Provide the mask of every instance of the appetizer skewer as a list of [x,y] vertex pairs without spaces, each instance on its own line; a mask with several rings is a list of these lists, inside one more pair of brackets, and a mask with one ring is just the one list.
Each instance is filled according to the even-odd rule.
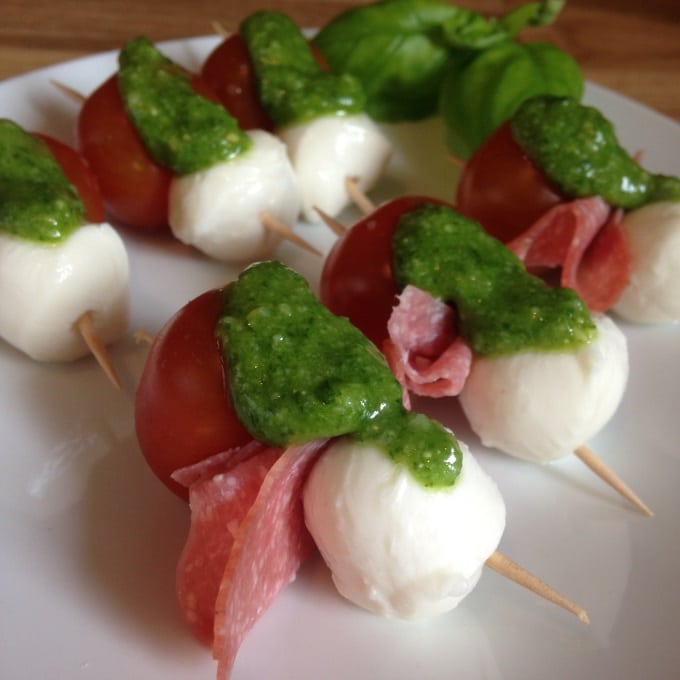
[[490,233],[506,243],[531,268],[561,268],[561,285],[577,289],[592,310],[613,310],[627,320],[645,323],[666,323],[680,320],[678,267],[680,232],[680,178],[648,172],[620,146],[612,124],[597,110],[565,97],[534,97],[521,105],[515,115],[488,138],[464,167],[457,190],[457,206],[462,213],[479,222]]
[[370,190],[380,176],[391,154],[391,146],[379,128],[364,112],[365,95],[359,82],[351,76],[330,73],[318,51],[311,46],[299,28],[284,13],[262,10],[249,16],[242,22],[238,33],[230,35],[213,51],[204,64],[202,74],[223,97],[224,104],[239,109],[244,120],[258,121],[261,126],[263,117],[269,120],[269,126],[285,143],[300,185],[303,218],[314,223],[319,220],[314,208],[318,207],[334,216],[351,202],[345,187],[347,177],[355,178],[364,192]]
[[[432,599],[428,582],[423,593],[409,593],[405,600],[402,581],[408,579],[410,588],[414,577],[403,564],[408,560],[397,560],[398,570],[394,569],[394,556],[376,553],[375,533],[360,537],[356,531],[339,530],[338,510],[356,502],[356,476],[365,483],[362,501],[368,510],[360,515],[389,514],[393,507],[375,506],[373,475],[378,478],[386,465],[391,472],[394,464],[380,451],[354,441],[346,435],[328,442],[324,436],[299,446],[286,441],[279,447],[235,444],[237,463],[225,462],[221,454],[174,472],[173,480],[189,487],[193,507],[200,506],[204,487],[219,486],[226,478],[226,490],[249,467],[257,470],[249,480],[260,478],[248,492],[254,493],[244,515],[227,515],[219,539],[226,543],[214,569],[225,577],[217,584],[212,576],[206,579],[212,610],[208,617],[209,637],[220,660],[220,677],[228,676],[243,636],[257,615],[250,609],[243,614],[239,582],[262,589],[261,583],[248,583],[248,573],[262,568],[266,556],[279,561],[280,555],[265,551],[264,559],[251,544],[259,530],[267,533],[267,516],[282,512],[289,515],[293,548],[272,582],[266,582],[275,590],[283,586],[285,577],[291,578],[309,546],[299,512],[285,503],[301,499],[306,525],[332,571],[337,588],[353,602],[384,615],[405,617],[431,615],[456,605],[478,581],[482,563],[528,587],[588,622],[585,611],[524,571],[495,549],[485,560],[479,553],[488,554],[488,543],[498,543],[500,506],[493,483],[482,475],[482,490],[474,490],[485,520],[470,542],[478,553],[459,564],[459,555],[445,556],[443,563],[453,586],[448,599]],[[187,620],[200,638],[206,620],[196,602],[196,575],[184,579],[206,555],[199,546],[197,559],[192,550],[186,550],[179,568],[178,594],[186,607]],[[462,526],[470,523],[470,506],[452,507],[445,527],[435,519],[432,535],[421,544],[409,544],[405,551],[427,557],[433,545],[446,544],[456,510],[461,510]],[[342,172],[335,180],[344,179],[345,193],[367,214],[374,209],[369,199],[364,200],[354,178]],[[607,480],[611,475],[584,445],[579,445],[574,452]],[[621,480],[617,489],[650,515],[650,511]],[[262,227],[276,231],[282,225],[264,212],[258,214]],[[462,469],[478,474],[467,449],[461,444]],[[416,482],[413,505],[419,512],[424,490]],[[92,322],[92,315],[86,311],[76,324],[86,329]],[[399,518],[384,531],[390,536],[400,533]],[[252,432],[241,425],[234,429],[249,442]],[[355,550],[364,538],[360,553],[347,560],[348,547]],[[323,201],[316,201],[308,207],[323,214]],[[456,496],[466,492],[460,477],[456,482]],[[329,513],[327,499],[335,500],[335,509]],[[264,593],[264,605],[268,604],[271,593]],[[425,523],[431,520],[426,510],[422,515]],[[339,224],[328,217],[337,233]],[[430,499],[432,491],[426,488],[424,497]],[[411,473],[403,471],[412,486]],[[300,238],[290,231],[291,241]],[[275,543],[268,551],[282,546]],[[429,569],[433,560],[426,559]],[[367,565],[378,565],[372,571]],[[208,515],[215,509],[209,505]],[[228,366],[239,364],[230,360]]]
[[96,181],[86,164],[76,152],[54,139],[40,135],[31,135],[9,120],[0,120],[1,173],[3,182],[2,211],[0,218],[0,285],[6,298],[0,309],[0,336],[25,353],[38,361],[72,361],[92,353],[114,385],[120,388],[120,380],[105,348],[106,344],[120,339],[127,329],[129,309],[129,269],[127,253],[120,237],[104,220],[104,212]]
[[[420,204],[433,206],[432,202],[418,197],[407,197],[383,206],[357,224],[358,231],[349,230],[332,249],[322,273],[321,298],[333,312],[347,316],[385,352],[405,388],[429,396],[458,396],[472,426],[484,443],[516,456],[536,461],[550,461],[573,452],[615,490],[649,516],[653,513],[622,480],[582,444],[599,430],[614,412],[623,393],[627,376],[627,355],[624,337],[609,319],[597,319],[597,342],[586,342],[584,348],[570,351],[512,352],[507,356],[473,357],[467,344],[453,334],[455,321],[450,310],[444,305],[438,307],[427,294],[416,297],[413,287],[407,285],[393,313],[393,301],[398,292],[393,278],[394,232],[400,222],[415,212]],[[579,384],[568,409],[564,402],[550,421],[540,414],[547,406],[539,403],[541,399],[553,400],[548,389],[551,379],[555,384]],[[467,271],[460,262],[453,269],[439,261],[430,271]],[[460,236],[455,245],[441,246],[441,253],[467,247]],[[497,253],[489,258],[497,263],[505,250],[498,244]],[[534,376],[534,390],[522,388],[530,375]],[[419,348],[417,335],[427,336],[426,344]],[[502,267],[514,270],[513,255]],[[469,271],[466,275],[474,282],[481,276]],[[451,222],[457,224],[460,217],[450,211]],[[479,251],[474,258],[482,263],[485,259]],[[442,226],[441,236],[454,226]],[[362,239],[370,239],[371,244],[358,245]],[[487,237],[490,248],[497,240]],[[355,257],[358,251],[365,252],[358,261]],[[532,397],[538,387],[541,398]],[[579,335],[571,328],[569,337]],[[584,389],[590,396],[584,402]],[[598,346],[604,341],[609,349]],[[428,257],[439,258],[430,251]]]
[[[317,250],[293,231],[300,207],[298,183],[286,154],[285,145],[265,130],[243,132],[207,85],[168,59],[146,40],[140,38],[127,42],[120,54],[120,69],[84,101],[78,120],[78,145],[98,175],[108,210],[113,217],[124,224],[141,229],[158,229],[168,225],[178,239],[217,259],[233,262],[252,260],[268,256],[283,237],[318,255]],[[138,181],[126,179],[125,169]]]
[[[496,551],[506,518],[499,491],[464,446],[446,429],[422,415],[407,413],[401,402],[401,389],[380,354],[355,327],[324,309],[300,276],[275,261],[250,266],[226,289],[205,294],[182,309],[161,332],[151,348],[137,394],[135,417],[142,452],[152,468],[175,492],[177,482],[188,486],[193,514],[191,532],[178,569],[178,594],[190,626],[198,638],[211,645],[220,663],[219,678],[228,676],[242,638],[260,613],[294,574],[309,547],[303,521],[328,564],[338,589],[354,603],[386,616],[415,618],[450,610],[475,586],[485,562],[502,573],[509,567],[512,577],[588,622],[584,610],[521,570]],[[203,451],[188,451],[172,432],[157,436],[165,402],[180,410],[188,399],[199,422],[185,427],[187,432],[224,431],[210,443],[202,434]],[[189,393],[171,374],[194,375]],[[170,474],[182,455],[191,457],[190,465]],[[190,364],[166,361],[169,356],[190,358]],[[162,439],[175,440],[177,458]],[[162,394],[161,385],[174,385],[172,393]],[[216,332],[222,343],[223,357],[214,340]],[[197,347],[207,350],[197,364]],[[382,552],[389,542],[398,553]],[[252,587],[253,606],[244,598]],[[401,500],[389,501],[395,492]],[[184,329],[192,329],[188,341]]]
[[[284,239],[289,241],[313,254],[321,256],[321,253],[316,248],[303,239],[286,224],[273,216],[269,213],[265,212],[260,215],[261,226]],[[84,105],[87,100],[86,97],[69,87],[59,82],[53,81],[53,85],[78,104]]]

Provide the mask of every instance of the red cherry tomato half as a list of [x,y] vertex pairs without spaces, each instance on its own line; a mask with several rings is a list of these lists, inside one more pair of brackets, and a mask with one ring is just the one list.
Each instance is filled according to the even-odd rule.
[[101,192],[95,175],[82,155],[67,145],[53,138],[40,133],[34,135],[43,141],[69,181],[76,189],[81,200],[85,206],[87,220],[91,223],[102,223],[105,219],[105,211]]
[[487,232],[504,242],[508,242],[531,226],[541,215],[556,204],[566,200],[539,169],[533,164],[513,139],[509,123],[505,123],[498,128],[479,148],[464,167],[457,189],[456,209],[464,215],[479,222]]
[[[118,89],[117,76],[113,75],[85,100],[77,121],[77,145],[97,176],[107,210],[113,218],[128,226],[144,230],[152,230],[167,227],[169,186],[173,175],[171,171],[157,164],[147,151],[127,115]],[[198,93],[218,103],[219,99],[212,89],[195,75],[192,79],[192,87]]]
[[379,349],[387,337],[387,323],[393,307],[397,293],[392,271],[392,235],[401,215],[414,209],[423,202],[442,203],[429,198],[414,196],[405,196],[386,203],[354,225],[335,243],[324,264],[320,284],[320,299],[335,315],[348,317]]
[[201,76],[216,93],[225,107],[236,119],[242,130],[262,129],[272,131],[273,125],[259,102],[252,64],[245,41],[239,34],[232,34],[215,48],[203,64]]
[[147,151],[127,115],[118,90],[117,75],[106,80],[85,102],[77,120],[77,145],[97,176],[108,212],[115,219],[129,226],[145,230],[156,229],[167,226],[169,184],[172,177],[171,172],[155,163]]
[[[200,75],[216,93],[224,106],[237,120],[242,130],[262,129],[272,131],[274,125],[260,103],[253,67],[246,41],[236,32],[227,38],[214,49],[205,61]],[[326,59],[315,45],[310,42],[310,48],[317,62],[323,70],[329,70]]]
[[188,303],[163,328],[152,345],[137,390],[135,402],[135,421],[137,437],[143,454],[151,469],[166,486],[182,498],[187,498],[187,490],[170,478],[175,470],[200,461],[211,455],[248,442],[253,439],[240,422],[233,408],[227,387],[222,355],[214,333],[220,306],[220,291],[215,290],[204,294]]

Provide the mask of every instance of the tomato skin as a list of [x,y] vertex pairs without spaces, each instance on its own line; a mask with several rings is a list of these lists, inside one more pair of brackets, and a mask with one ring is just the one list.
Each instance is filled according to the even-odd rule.
[[[202,67],[201,76],[216,93],[224,106],[237,120],[242,130],[264,129],[271,132],[274,128],[274,124],[260,103],[254,71],[246,41],[236,32],[229,36],[210,53]],[[310,41],[310,48],[317,62],[322,69],[329,71],[328,64],[319,49]]]
[[566,199],[550,182],[546,176],[533,164],[512,137],[510,123],[506,122],[497,129],[478,149],[464,167],[457,189],[456,208],[462,214],[480,223],[487,232],[505,243],[510,241],[528,228],[544,213],[550,208]]
[[166,324],[154,341],[148,355],[135,397],[135,428],[142,453],[153,472],[168,488],[182,498],[188,499],[188,490],[170,478],[175,470],[200,461],[211,455],[248,442],[253,439],[238,419],[232,405],[227,386],[222,355],[214,332],[220,309],[220,290],[212,290],[189,302]]
[[252,63],[246,44],[242,37],[237,33],[228,37],[213,50],[204,63],[200,75],[216,93],[224,106],[236,119],[242,130],[262,129],[272,131],[273,124],[259,102]]
[[126,225],[144,230],[152,230],[167,227],[168,195],[172,173],[155,163],[147,151],[127,115],[118,89],[117,74],[107,80],[87,98],[79,114],[76,131],[78,148],[88,161],[98,179],[104,198],[106,209],[113,218]]
[[[76,130],[77,146],[92,168],[99,182],[107,211],[115,219],[128,226],[142,230],[168,229],[168,198],[170,183],[173,177],[172,171],[157,164],[146,149],[139,135],[127,115],[118,87],[117,75],[115,73],[87,98],[79,114]],[[191,79],[192,88],[199,94],[217,103],[221,103],[213,89],[195,74]]]
[[321,275],[320,288],[320,299],[334,314],[347,317],[357,327],[380,349],[387,336],[387,324],[398,293],[393,277],[392,266],[392,236],[401,215],[414,209],[423,202],[439,204],[443,202],[420,196],[404,196],[382,205],[369,215],[358,222],[337,240],[326,259]]
[[87,221],[95,224],[104,222],[106,218],[103,200],[96,176],[82,155],[67,145],[49,136],[39,133],[34,133],[35,136],[43,141],[69,181],[76,189],[81,200],[85,206]]

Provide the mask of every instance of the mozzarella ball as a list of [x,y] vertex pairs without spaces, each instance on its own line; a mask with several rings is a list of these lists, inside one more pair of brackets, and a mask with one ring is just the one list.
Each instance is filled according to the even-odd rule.
[[169,195],[169,224],[174,235],[181,241],[198,249],[213,258],[228,262],[252,261],[268,257],[281,240],[281,236],[263,226],[262,217],[266,213],[291,228],[296,223],[300,209],[300,196],[296,177],[288,159],[285,146],[276,136],[264,131],[251,131],[249,135],[253,143],[250,149],[233,159],[191,174],[172,178]]
[[278,134],[288,147],[288,152],[299,181],[302,198],[302,212],[304,219],[310,222],[317,222],[321,219],[314,208],[318,208],[331,216],[337,216],[351,201],[345,186],[347,178],[353,178],[360,189],[366,192],[372,188],[380,177],[391,154],[391,146],[376,124],[365,114],[348,116],[328,116],[282,129]]
[[30,357],[43,361],[71,361],[91,353],[74,324],[85,312],[92,311],[95,332],[106,345],[117,340],[127,332],[129,311],[129,267],[126,249],[117,232],[108,224],[90,225],[79,228],[63,241],[55,244],[36,243],[7,235],[0,235],[0,289],[3,293],[3,301],[0,307],[0,336]]
[[603,315],[593,316],[598,329],[596,340],[574,351],[546,352],[528,351],[500,357],[476,357],[460,397],[460,402],[472,428],[479,436],[483,444],[517,457],[536,462],[549,462],[569,454],[599,431],[611,417],[621,401],[628,378],[628,354],[625,336],[611,319]]
[[476,586],[485,560],[496,550],[505,526],[505,506],[497,486],[478,464],[464,444],[461,474],[454,485],[444,489],[427,489],[420,484],[403,465],[395,464],[381,449],[344,438],[333,442],[313,468],[304,488],[303,499],[306,524],[331,572],[338,591],[356,605],[386,617],[417,619],[441,614],[454,608]]
[[613,310],[625,319],[640,323],[669,323],[680,321],[680,202],[659,202],[647,205],[626,215],[621,225],[628,239],[633,261],[630,281]]

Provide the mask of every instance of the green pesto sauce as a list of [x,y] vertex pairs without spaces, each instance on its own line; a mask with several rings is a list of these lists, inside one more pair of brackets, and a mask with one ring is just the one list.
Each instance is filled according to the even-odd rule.
[[680,201],[680,178],[653,174],[640,166],[619,144],[612,124],[597,109],[583,105],[573,98],[544,96],[530,99],[521,106],[512,118],[511,127],[514,139],[533,161],[566,195],[573,197],[601,196],[610,205],[627,209],[634,209],[650,202],[665,200]]
[[359,80],[348,74],[337,75],[326,71],[319,66],[303,33],[286,15],[273,11],[261,11],[251,15],[240,25],[240,33],[248,47],[256,78],[261,103],[273,122],[279,126],[301,123],[326,115],[348,115],[363,112],[365,104],[365,95]]
[[550,351],[571,349],[590,342],[596,336],[596,328],[586,306],[573,290],[565,288],[550,288],[541,279],[527,273],[522,262],[499,241],[485,233],[478,224],[443,206],[424,204],[400,218],[393,237],[393,260],[395,280],[399,289],[410,284],[428,292],[434,297],[452,303],[457,310],[461,333],[474,351],[481,355],[502,355],[528,350]]
[[223,106],[198,94],[193,90],[189,73],[164,55],[146,38],[137,38],[126,43],[120,53],[118,78],[119,88],[127,113],[148,151],[157,163],[180,175],[189,174],[234,158],[251,147],[251,140],[238,126],[236,121]]
[[0,231],[28,240],[46,243],[55,243],[64,239],[85,221],[85,208],[75,188],[67,179],[46,145],[39,139],[25,131],[10,120],[2,119],[0,123]]
[[224,291],[221,316],[217,328],[228,368],[230,388],[235,409],[242,423],[257,440],[282,447],[315,439],[346,435],[378,446],[396,462],[403,463],[420,483],[427,487],[446,487],[454,483],[460,471],[461,453],[457,440],[439,424],[424,416],[407,412],[402,405],[402,390],[377,348],[346,319],[334,316],[318,300],[301,276],[276,261],[251,265]]

